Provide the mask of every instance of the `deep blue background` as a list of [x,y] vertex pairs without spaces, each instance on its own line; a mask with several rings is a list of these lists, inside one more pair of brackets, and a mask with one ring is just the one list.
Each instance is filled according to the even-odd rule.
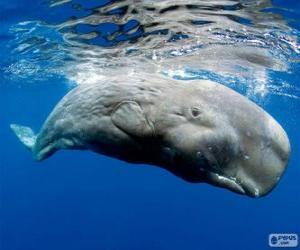
[[[129,164],[89,152],[61,151],[48,160],[42,163],[33,162],[30,154],[18,141],[9,128],[11,122],[28,125],[38,130],[52,108],[69,89],[62,79],[51,79],[47,82],[29,85],[4,79],[0,70],[0,250],[101,250],[121,249],[136,250],[162,250],[237,249],[268,249],[268,234],[275,232],[294,232],[300,234],[300,187],[299,183],[300,151],[300,100],[283,97],[269,96],[263,106],[279,121],[289,134],[292,146],[292,156],[286,173],[276,189],[269,196],[259,199],[252,199],[204,184],[189,184],[158,168],[146,166]],[[46,7],[37,5],[28,6],[28,1],[20,1],[8,3],[0,0],[0,15],[1,19],[0,36],[1,54],[2,58],[8,55],[8,48],[4,47],[9,38],[7,31],[9,24],[29,19],[46,13],[38,11]],[[299,85],[299,74],[287,76],[288,82]],[[284,5],[296,6],[296,2],[286,1]]]

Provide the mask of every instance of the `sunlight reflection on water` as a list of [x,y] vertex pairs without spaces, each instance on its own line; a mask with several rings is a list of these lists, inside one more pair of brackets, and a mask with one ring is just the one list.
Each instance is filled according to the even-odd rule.
[[143,73],[160,74],[173,78],[185,80],[194,79],[210,79],[231,87],[253,99],[262,98],[269,94],[281,95],[296,98],[300,97],[300,88],[273,76],[274,72],[296,73],[299,60],[299,32],[288,25],[288,21],[276,12],[281,9],[272,6],[271,1],[244,1],[240,0],[220,1],[199,1],[194,0],[184,1],[173,0],[155,1],[148,0],[130,1],[50,1],[49,11],[60,13],[56,22],[44,20],[22,22],[11,27],[11,32],[16,37],[10,44],[13,51],[10,64],[5,68],[6,76],[34,80],[42,80],[58,74],[77,84],[94,84],[113,75],[132,74],[138,75]]

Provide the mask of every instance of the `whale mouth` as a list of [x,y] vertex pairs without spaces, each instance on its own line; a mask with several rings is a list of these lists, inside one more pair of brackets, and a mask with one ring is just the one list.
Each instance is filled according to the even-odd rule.
[[210,184],[218,187],[225,188],[236,193],[249,196],[250,197],[257,198],[263,196],[267,194],[271,189],[269,189],[269,191],[265,192],[260,188],[252,183],[251,184],[246,182],[244,183],[239,181],[238,178],[234,177],[227,177],[221,174],[214,172],[210,172],[210,171],[206,173],[207,180],[206,181]]
[[247,192],[243,187],[238,181],[236,178],[232,177],[227,177],[222,175],[218,173],[208,171],[207,174],[209,184],[228,189],[234,192],[241,194],[245,194],[251,196],[257,196]]

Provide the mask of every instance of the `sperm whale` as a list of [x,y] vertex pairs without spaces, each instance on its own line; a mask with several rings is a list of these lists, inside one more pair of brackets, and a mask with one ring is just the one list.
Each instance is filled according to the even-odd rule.
[[87,84],[78,86],[69,92],[56,106],[43,125],[39,133],[35,134],[29,127],[14,124],[10,126],[20,140],[31,152],[35,160],[42,161],[61,149],[72,149],[89,150],[132,163],[144,163],[161,167],[189,182],[198,183],[204,182],[231,190],[235,192],[253,197],[263,196],[270,192],[278,182],[287,166],[290,154],[290,146],[288,137],[284,130],[267,112],[245,97],[223,85],[214,82],[203,80],[192,80],[184,83],[180,81],[156,76],[146,75],[142,78],[126,77],[120,78],[114,77],[109,81],[101,81],[97,84]]

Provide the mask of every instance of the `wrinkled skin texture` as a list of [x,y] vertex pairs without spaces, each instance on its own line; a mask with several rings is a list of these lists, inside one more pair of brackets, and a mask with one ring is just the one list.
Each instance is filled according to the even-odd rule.
[[33,155],[36,160],[43,160],[59,149],[87,149],[133,163],[145,163],[159,166],[190,182],[205,182],[231,190],[238,193],[256,197],[263,196],[272,190],[285,170],[290,154],[290,147],[287,135],[278,123],[268,114],[251,101],[232,90],[222,85],[208,81],[191,81],[183,83],[178,81],[164,78],[155,78],[148,76],[147,78],[113,79],[109,82],[100,82],[96,85],[82,85],[77,87],[65,96],[52,112],[44,124],[32,149]]

